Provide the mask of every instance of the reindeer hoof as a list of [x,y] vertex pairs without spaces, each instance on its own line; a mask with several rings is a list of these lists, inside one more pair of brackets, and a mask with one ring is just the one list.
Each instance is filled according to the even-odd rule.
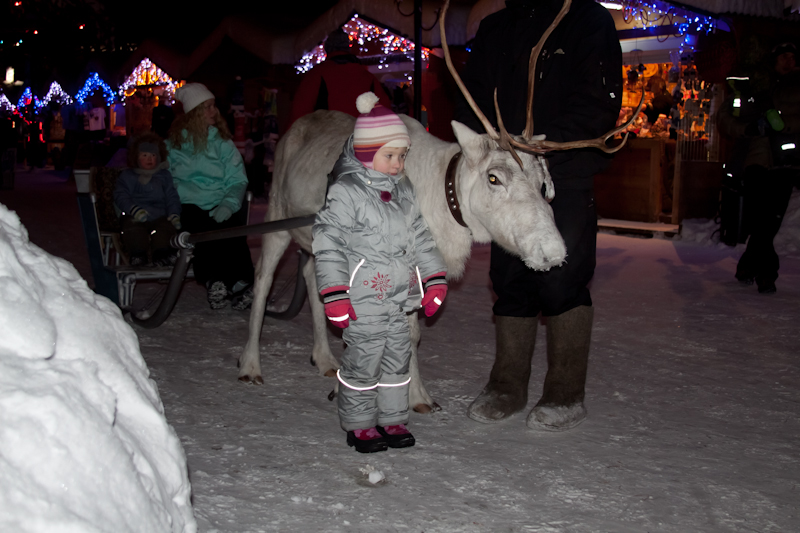
[[316,364],[314,360],[313,356],[311,356],[309,361],[312,366],[316,366]]
[[327,397],[329,401],[333,401],[336,396],[336,392],[335,389],[329,393],[328,397]]
[[336,370],[332,369],[330,369],[324,373],[325,377],[335,377],[336,375]]
[[238,380],[243,383],[248,384],[262,385],[264,384],[263,380],[261,376],[256,376],[252,379],[249,375],[239,376]]
[[414,411],[423,414],[427,414],[432,412],[441,410],[441,406],[435,402],[431,405],[422,403],[415,405],[413,408]]

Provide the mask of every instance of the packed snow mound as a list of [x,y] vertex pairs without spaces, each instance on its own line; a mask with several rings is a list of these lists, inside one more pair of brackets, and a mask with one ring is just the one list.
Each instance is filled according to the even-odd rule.
[[785,215],[780,229],[774,240],[774,245],[776,250],[779,255],[791,257],[800,257],[800,190],[794,189]]
[[174,430],[167,424],[158,392],[140,353],[137,337],[113,303],[93,293],[71,264],[48,254],[28,241],[28,236],[17,215],[0,203],[0,480],[0,531],[29,532],[80,532],[103,531],[128,532],[194,532],[197,528],[191,506],[186,457]]

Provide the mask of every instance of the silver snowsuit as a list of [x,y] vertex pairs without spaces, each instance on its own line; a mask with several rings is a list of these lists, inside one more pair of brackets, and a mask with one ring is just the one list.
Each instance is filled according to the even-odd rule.
[[[421,298],[417,268],[422,279],[447,270],[417,203],[412,185],[405,175],[392,176],[364,167],[354,156],[351,136],[333,170],[336,180],[328,191],[326,204],[317,215],[313,230],[313,250],[316,260],[316,274],[319,290],[342,286],[349,287],[349,293],[341,296],[350,300],[357,316],[342,333],[347,346],[342,357],[338,405],[341,427],[346,431],[407,423],[408,419],[408,387],[411,350],[407,313],[419,307]],[[444,279],[436,277],[427,284],[444,283]]]

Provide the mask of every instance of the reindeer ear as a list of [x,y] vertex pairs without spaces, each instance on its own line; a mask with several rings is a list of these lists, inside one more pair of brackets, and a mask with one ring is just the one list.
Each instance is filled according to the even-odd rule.
[[453,120],[451,123],[456,139],[468,161],[472,166],[476,165],[480,160],[484,158],[485,154],[491,149],[485,137],[477,133],[462,123]]
[[541,166],[543,174],[543,183],[545,187],[545,197],[548,202],[552,201],[555,196],[555,189],[553,181],[551,176],[549,172],[549,166],[546,160],[541,157],[537,157],[538,162]]

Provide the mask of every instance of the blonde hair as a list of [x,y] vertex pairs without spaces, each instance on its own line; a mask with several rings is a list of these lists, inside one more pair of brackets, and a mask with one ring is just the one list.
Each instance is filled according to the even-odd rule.
[[[171,144],[176,147],[182,147],[186,142],[191,141],[196,154],[206,149],[208,137],[208,126],[205,120],[203,106],[199,105],[189,112],[177,117],[170,128],[168,137]],[[214,126],[218,129],[219,136],[224,140],[230,140],[232,136],[226,122],[225,122],[217,108],[214,122]],[[188,135],[184,136],[184,129]]]

